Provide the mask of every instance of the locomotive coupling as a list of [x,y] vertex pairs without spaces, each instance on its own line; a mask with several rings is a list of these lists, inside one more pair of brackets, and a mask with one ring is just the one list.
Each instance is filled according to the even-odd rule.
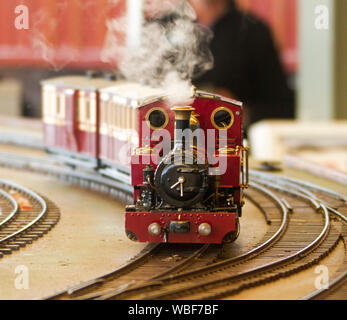
[[177,233],[189,233],[190,231],[190,222],[188,221],[171,221],[170,224],[170,232]]

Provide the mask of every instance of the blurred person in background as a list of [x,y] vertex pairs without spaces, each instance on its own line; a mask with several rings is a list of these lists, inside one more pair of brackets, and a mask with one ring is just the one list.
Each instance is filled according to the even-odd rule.
[[282,65],[269,28],[261,20],[250,14],[241,12],[237,7],[234,0],[187,0],[196,12],[198,23],[213,30],[214,36],[209,47],[214,57],[214,67],[193,82],[199,88],[205,88],[225,96],[239,100],[244,103],[245,117],[245,126],[262,119],[285,118],[294,118],[294,94],[288,85],[286,75]]

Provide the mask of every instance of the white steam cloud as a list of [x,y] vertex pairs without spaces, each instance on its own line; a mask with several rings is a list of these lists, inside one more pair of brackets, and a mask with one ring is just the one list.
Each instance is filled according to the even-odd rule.
[[[119,71],[129,80],[146,83],[156,86],[164,86],[171,104],[182,104],[190,102],[191,92],[191,82],[193,78],[212,68],[213,64],[213,57],[209,49],[209,43],[212,37],[212,32],[196,23],[195,11],[185,1],[175,2],[168,0],[157,2],[156,8],[162,8],[155,13],[156,17],[149,22],[145,22],[142,27],[141,44],[139,48],[135,50],[126,48],[124,40],[119,35],[125,33],[127,28],[126,19],[112,19],[106,22],[108,31],[102,55],[102,61],[112,62],[121,61],[118,65]],[[149,4],[153,5],[153,0]]]

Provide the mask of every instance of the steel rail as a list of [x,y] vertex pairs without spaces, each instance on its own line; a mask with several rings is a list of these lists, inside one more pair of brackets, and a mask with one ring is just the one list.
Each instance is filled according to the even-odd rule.
[[[313,200],[320,203],[325,205],[325,206],[328,210],[329,211],[340,218],[346,223],[347,223],[347,217],[342,214],[332,207],[325,201],[319,198],[307,189],[303,188],[301,183],[302,181],[294,179],[281,176],[273,175],[274,174],[256,172],[255,175],[264,179],[268,181],[272,181],[273,182],[276,178],[276,182],[277,184],[280,180],[282,184],[283,185],[294,190],[299,190],[303,193],[307,195]],[[331,195],[332,195],[340,200],[345,201],[344,196],[340,194],[332,192],[327,193]],[[313,187],[310,189],[319,190],[323,192],[320,188],[316,188]]]
[[341,200],[347,203],[347,196],[344,195],[326,188],[315,185],[309,182],[303,181],[299,179],[281,176],[280,175],[276,175],[269,173],[265,173],[258,170],[250,169],[250,173],[254,176],[263,177],[268,177],[270,176],[276,179],[286,180],[305,187],[310,188],[308,189],[318,190],[324,193],[329,194],[333,197],[339,200]]
[[[244,194],[244,198],[248,199],[263,215],[265,220],[266,221],[267,225],[271,225],[271,219],[270,221],[265,210],[261,205],[259,202],[258,202],[245,192]],[[285,204],[283,200],[282,198],[283,205],[284,204]]]
[[58,298],[64,295],[71,296],[81,291],[92,287],[92,286],[101,284],[107,281],[107,277],[108,278],[123,274],[128,268],[129,270],[137,264],[143,261],[162,246],[161,242],[156,244],[149,244],[136,256],[129,261],[110,272],[101,276],[90,280],[84,281],[80,284],[74,285],[69,288],[53,294],[42,298],[43,300],[54,299]]
[[47,205],[44,199],[37,194],[26,188],[10,182],[4,180],[0,180],[0,187],[4,187],[13,189],[18,191],[34,199],[39,203],[41,207],[41,211],[40,212],[36,217],[36,218],[26,225],[20,229],[4,238],[0,239],[0,244],[5,242],[13,238],[27,230],[28,230],[38,222],[46,214],[47,210]]
[[[137,285],[133,285],[133,283],[126,284],[116,288],[105,290],[104,292],[93,295],[93,299],[101,300],[105,300],[119,295],[126,294],[140,290],[149,287],[147,286],[152,286],[153,282],[159,281],[163,278],[169,274],[177,273],[192,262],[192,260],[196,259],[199,257],[209,248],[210,244],[204,244],[190,256],[177,265],[150,278],[143,283]],[[79,299],[83,299],[83,295],[82,297]]]
[[[216,285],[224,282],[238,279],[247,276],[253,275],[257,273],[267,271],[272,269],[276,267],[280,267],[285,264],[291,263],[300,259],[305,256],[311,251],[320,243],[324,240],[328,233],[330,225],[329,212],[323,204],[320,207],[323,213],[325,221],[322,230],[315,240],[313,241],[305,247],[293,254],[285,258],[269,263],[265,265],[254,268],[242,274],[233,275],[216,280],[211,280],[202,284],[201,283],[192,285],[182,289],[177,289],[161,294],[150,296],[150,299],[167,299],[170,295],[178,293],[187,292],[192,290],[201,288],[201,286]],[[286,190],[284,191],[288,193],[301,198],[307,201],[312,204],[308,196],[302,195],[299,193]],[[226,290],[221,293],[213,295],[213,299],[215,299],[232,293],[235,289],[229,289],[231,290]],[[241,286],[241,288],[246,288],[247,284]],[[211,296],[206,296],[206,299],[211,299]],[[253,185],[254,183],[254,179],[252,179]],[[269,187],[267,183],[266,186]]]
[[3,220],[0,223],[0,228],[6,224],[18,213],[19,207],[17,202],[6,192],[0,189],[0,195],[4,198],[10,202],[13,208],[9,215]]
[[[303,194],[295,191],[291,191],[293,195],[304,198],[316,207],[316,209],[321,208],[325,216],[325,226],[321,233],[314,242],[316,244],[323,239],[329,228],[329,217],[328,210],[333,213],[340,216],[339,217],[345,220],[345,217],[332,207],[325,205],[324,201],[315,196],[309,196],[309,191],[299,187],[297,185],[300,185],[316,191],[320,191],[342,201],[347,202],[347,197],[336,192],[302,181],[291,178],[287,178],[280,176],[262,173],[255,170],[251,170],[252,176],[269,179],[269,175],[273,176],[277,181],[285,181],[288,183],[292,182],[292,187],[296,185],[295,190],[300,190]],[[52,162],[42,168],[42,164],[47,160],[46,158],[39,162],[37,158],[30,158],[36,161],[28,166],[35,169],[38,171],[52,173],[51,171],[58,176],[67,176],[72,174],[73,179],[81,179],[81,173],[78,173],[70,169],[68,171],[67,169],[57,165]],[[126,185],[112,181],[112,186],[110,186],[106,183],[104,178],[98,177],[98,180],[95,175],[91,175],[86,179],[90,178],[89,183],[98,183],[107,187],[118,189],[128,194],[132,194],[131,186]],[[305,254],[312,246],[312,242],[310,245],[304,248],[294,255],[295,256]],[[286,215],[289,208],[281,200],[280,202],[285,209]],[[23,165],[18,159],[17,155],[17,162],[19,165]],[[276,189],[281,191],[277,185]],[[263,184],[263,181],[257,181],[262,184]],[[288,193],[288,190],[284,191]],[[323,232],[325,228],[326,232]]]
[[[286,229],[288,222],[288,212],[286,208],[280,199],[274,194],[269,190],[253,182],[249,185],[261,192],[271,197],[279,207],[282,213],[282,221],[280,226],[276,232],[266,241],[258,246],[247,252],[236,257],[228,259],[200,268],[197,270],[193,270],[177,275],[179,277],[185,278],[184,277],[193,275],[196,273],[201,273],[201,271],[221,268],[232,263],[242,260],[262,251],[262,250],[266,248],[271,244],[275,242],[283,234]],[[168,276],[168,277],[162,279],[163,281],[167,280],[177,276]]]
[[332,281],[332,282],[328,284],[328,287],[324,287],[313,292],[307,295],[300,299],[301,300],[311,300],[317,298],[318,298],[322,295],[327,294],[329,294],[329,290],[333,289],[337,287],[338,287],[344,283],[346,278],[347,278],[347,271],[346,271],[343,273]]
[[[306,200],[312,203],[314,203],[311,198],[307,195],[299,194],[301,193],[291,190],[289,190],[279,186],[272,183],[267,182],[267,183],[262,181],[256,180],[259,183],[271,188],[276,189],[284,193],[288,193],[290,194]],[[315,241],[309,245],[313,244],[315,245],[318,241],[322,240],[323,235],[326,234],[329,229],[330,221],[328,210],[324,204],[320,203],[318,208],[314,205],[317,210],[321,209],[323,211],[325,222],[323,230]]]
[[[40,158],[21,155],[17,155],[10,153],[0,152],[0,165],[2,165],[14,168],[25,169],[30,169],[37,173],[48,174],[63,179],[70,183],[79,182],[78,185],[84,187],[89,185],[91,189],[109,189],[121,191],[128,197],[132,197],[134,191],[133,186],[120,181],[101,176],[102,175],[96,173],[83,171],[77,169],[75,170],[63,165],[55,160],[49,157]],[[119,197],[119,200],[124,200],[123,197]]]
[[205,271],[217,270],[222,269],[226,266],[244,259],[250,258],[255,255],[261,253],[262,251],[270,246],[280,238],[286,229],[288,224],[288,210],[280,199],[273,193],[269,190],[256,183],[251,183],[250,186],[269,197],[276,203],[280,210],[282,214],[282,220],[281,224],[275,233],[266,241],[258,246],[247,252],[236,257],[231,258],[218,262],[199,268],[177,274],[169,275],[162,277],[158,279],[150,279],[141,285],[140,285],[135,288],[126,289],[121,291],[117,290],[114,290],[113,293],[108,293],[98,299],[108,299],[116,297],[133,291],[155,286],[159,286],[168,281],[177,280],[199,274]]

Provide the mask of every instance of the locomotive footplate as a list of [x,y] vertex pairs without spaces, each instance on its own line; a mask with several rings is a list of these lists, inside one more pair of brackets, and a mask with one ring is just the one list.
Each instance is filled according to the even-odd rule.
[[162,242],[185,243],[221,243],[237,232],[237,224],[238,222],[237,213],[233,211],[223,212],[174,212],[152,211],[145,212],[131,211],[127,210],[125,214],[125,223],[127,236],[132,240],[143,242],[151,242],[158,243]]

